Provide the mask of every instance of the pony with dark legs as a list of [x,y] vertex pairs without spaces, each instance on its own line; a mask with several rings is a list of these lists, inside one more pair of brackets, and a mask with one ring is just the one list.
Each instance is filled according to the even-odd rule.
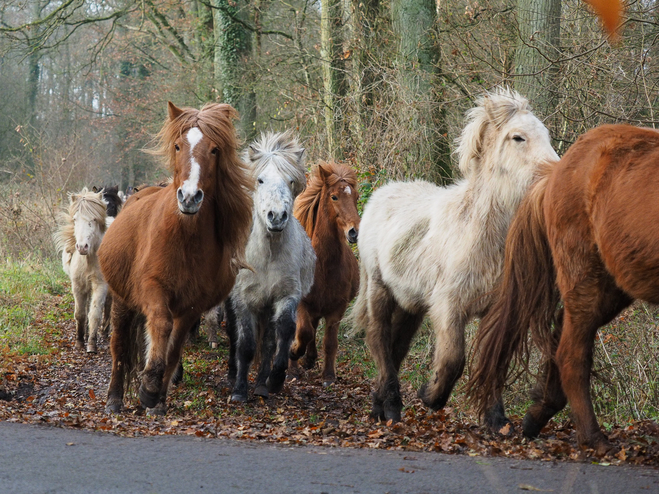
[[303,156],[304,150],[290,132],[264,134],[246,150],[246,159],[252,170],[255,183],[253,223],[246,250],[246,262],[252,269],[241,269],[229,298],[224,305],[227,331],[230,341],[229,380],[233,383],[232,402],[243,402],[247,400],[247,378],[249,367],[259,345],[260,367],[256,380],[254,394],[266,398],[282,389],[286,376],[289,351],[296,327],[296,311],[300,301],[311,289],[316,259],[309,237],[292,213],[295,197],[304,190],[306,183]]
[[[100,264],[113,296],[111,346],[113,362],[107,404],[107,411],[120,412],[123,406],[124,378],[129,373],[140,338],[146,337],[148,349],[139,392],[140,404],[154,413],[165,414],[168,385],[181,357],[182,347],[192,326],[204,312],[220,303],[230,292],[243,259],[251,222],[252,201],[250,193],[253,186],[248,171],[236,152],[238,146],[233,121],[238,115],[231,106],[224,104],[207,104],[202,109],[178,108],[169,102],[169,116],[158,136],[160,145],[152,152],[164,157],[174,179],[165,187],[149,187],[131,196],[120,214],[108,230],[99,252]],[[133,322],[139,314],[146,320],[146,335],[135,334]]]
[[323,385],[329,385],[336,380],[335,362],[337,353],[339,324],[350,301],[356,296],[359,284],[359,265],[348,243],[357,243],[360,220],[357,208],[358,195],[356,171],[342,164],[330,162],[319,164],[314,170],[308,187],[295,201],[294,215],[302,224],[311,240],[317,257],[313,285],[309,294],[302,299],[298,307],[296,337],[291,347],[289,368],[293,373],[297,372],[299,358],[304,355],[303,366],[308,369],[313,368],[317,359],[316,332],[320,319],[325,317],[325,332],[323,340],[324,359],[322,373]]
[[68,210],[60,215],[60,227],[54,237],[57,248],[62,254],[63,269],[70,278],[75,302],[76,336],[76,347],[82,349],[86,348],[87,353],[97,353],[97,331],[103,326],[102,322],[108,287],[102,275],[97,253],[106,231],[106,206],[101,193],[89,192],[85,187],[81,192],[69,195],[70,202]]
[[378,189],[371,197],[364,210],[358,244],[361,260],[361,272],[359,294],[353,310],[356,328],[366,328],[366,339],[378,369],[371,418],[400,421],[402,405],[398,375],[401,363],[425,315],[429,315],[435,330],[435,347],[432,379],[419,390],[419,396],[427,406],[437,410],[444,406],[465,365],[465,345],[464,328],[471,318],[482,315],[490,304],[488,294],[499,278],[503,264],[503,248],[510,221],[542,163],[558,158],[552,147],[547,129],[530,111],[527,101],[515,92],[503,89],[480,98],[478,106],[468,112],[468,123],[458,141],[459,168],[464,177],[451,186],[441,187],[422,181],[393,183]]
[[523,433],[531,438],[537,436],[549,419],[569,403],[580,447],[592,447],[599,456],[612,448],[596,421],[589,390],[594,343],[598,328],[608,323],[635,299],[657,304],[659,298],[659,131],[623,125],[605,125],[582,135],[555,166],[547,168],[525,199],[512,224],[506,243],[504,276],[495,293],[493,306],[481,323],[474,345],[477,358],[469,382],[470,395],[489,426],[496,430],[507,423],[501,396],[513,358],[521,360],[526,353],[527,333],[530,329],[533,339],[543,351],[546,361],[532,397],[534,401],[523,420]]

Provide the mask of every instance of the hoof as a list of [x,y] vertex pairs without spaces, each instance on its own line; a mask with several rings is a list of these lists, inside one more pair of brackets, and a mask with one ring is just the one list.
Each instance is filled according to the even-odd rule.
[[593,454],[598,457],[601,457],[612,454],[617,448],[613,444],[609,442],[607,438],[600,432],[593,437],[590,441],[580,442],[580,448],[584,449],[586,448],[590,448],[593,450]]
[[146,390],[143,384],[139,387],[139,395],[140,403],[144,409],[153,408],[158,404],[159,400],[159,392],[150,392]]
[[123,409],[123,404],[122,400],[118,399],[108,399],[105,410],[106,410],[106,413],[121,413]]
[[80,350],[84,350],[85,349],[85,345],[84,341],[78,340],[77,339],[75,345],[76,349]]
[[160,402],[155,407],[146,409],[146,415],[149,416],[162,416],[166,415],[167,410],[167,406],[166,403]]
[[400,422],[401,418],[401,408],[394,407],[390,407],[384,406],[384,418],[385,422],[392,421],[393,423]]
[[287,375],[283,374],[282,378],[275,378],[269,377],[266,382],[268,392],[276,394],[282,391],[285,381]]
[[268,388],[266,385],[260,384],[262,385],[259,385],[255,388],[254,393],[255,396],[259,396],[265,399],[269,398],[269,393]]
[[230,400],[231,402],[236,403],[242,403],[247,402],[247,396],[245,395],[235,393],[231,395]]
[[97,346],[94,344],[88,344],[87,346],[86,353],[89,354],[96,354],[98,353]]
[[218,347],[218,343],[216,342],[211,342],[210,345],[211,349],[217,349]]
[[540,433],[544,425],[536,421],[535,417],[527,412],[524,417],[522,427],[524,436],[531,438],[536,438]]
[[435,411],[442,409],[446,404],[448,400],[448,396],[440,396],[432,399],[427,396],[428,383],[424,383],[418,391],[417,395],[427,407]]
[[327,387],[330,386],[335,383],[336,379],[337,378],[331,377],[333,378],[324,378],[322,383],[323,387]]

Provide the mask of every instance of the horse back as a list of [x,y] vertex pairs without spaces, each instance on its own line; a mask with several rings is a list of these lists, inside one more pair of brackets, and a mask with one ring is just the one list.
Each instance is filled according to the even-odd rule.
[[[585,134],[568,150],[550,179],[545,210],[559,263],[574,265],[577,258],[568,252],[584,251],[583,267],[598,257],[617,285],[631,296],[659,304],[659,133],[653,130],[623,125],[605,125],[592,130]],[[565,260],[560,259],[564,252]]]

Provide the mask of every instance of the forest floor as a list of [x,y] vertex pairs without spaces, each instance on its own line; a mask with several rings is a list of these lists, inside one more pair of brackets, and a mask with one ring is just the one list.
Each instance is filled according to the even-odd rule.
[[[395,424],[373,423],[368,418],[373,370],[362,341],[358,338],[342,340],[337,383],[327,387],[322,386],[319,367],[285,384],[283,392],[266,400],[253,398],[244,404],[229,403],[230,390],[227,378],[227,340],[222,337],[218,349],[210,349],[205,340],[188,345],[185,352],[185,379],[170,392],[168,413],[163,417],[147,416],[138,406],[134,393],[126,397],[126,411],[120,414],[107,414],[104,409],[111,364],[107,341],[103,342],[98,355],[87,355],[74,347],[73,299],[63,290],[52,294],[41,294],[30,325],[41,335],[40,351],[19,353],[0,341],[0,420],[102,431],[123,436],[186,435],[209,438],[219,437],[293,445],[305,444],[323,446],[369,448],[411,451],[433,451],[474,456],[498,456],[523,459],[596,462],[602,465],[631,464],[659,466],[659,425],[649,420],[610,426],[606,433],[617,447],[611,456],[596,458],[577,448],[574,428],[568,418],[552,421],[543,431],[539,439],[529,441],[521,435],[520,417],[512,415],[516,430],[508,437],[489,434],[460,403],[465,401],[458,396],[443,411],[431,412],[415,397],[415,386],[408,380],[402,380],[404,408],[402,422]],[[5,297],[0,306],[11,302]]]

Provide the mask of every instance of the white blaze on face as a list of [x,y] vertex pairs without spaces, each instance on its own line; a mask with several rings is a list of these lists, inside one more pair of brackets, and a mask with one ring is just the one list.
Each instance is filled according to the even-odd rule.
[[346,186],[344,190],[346,194],[351,195],[351,190],[350,186]]
[[190,171],[188,179],[184,181],[181,189],[186,199],[193,197],[197,192],[200,173],[200,166],[195,158],[193,153],[195,146],[199,143],[203,136],[199,128],[193,127],[187,132],[187,137],[190,147]]

